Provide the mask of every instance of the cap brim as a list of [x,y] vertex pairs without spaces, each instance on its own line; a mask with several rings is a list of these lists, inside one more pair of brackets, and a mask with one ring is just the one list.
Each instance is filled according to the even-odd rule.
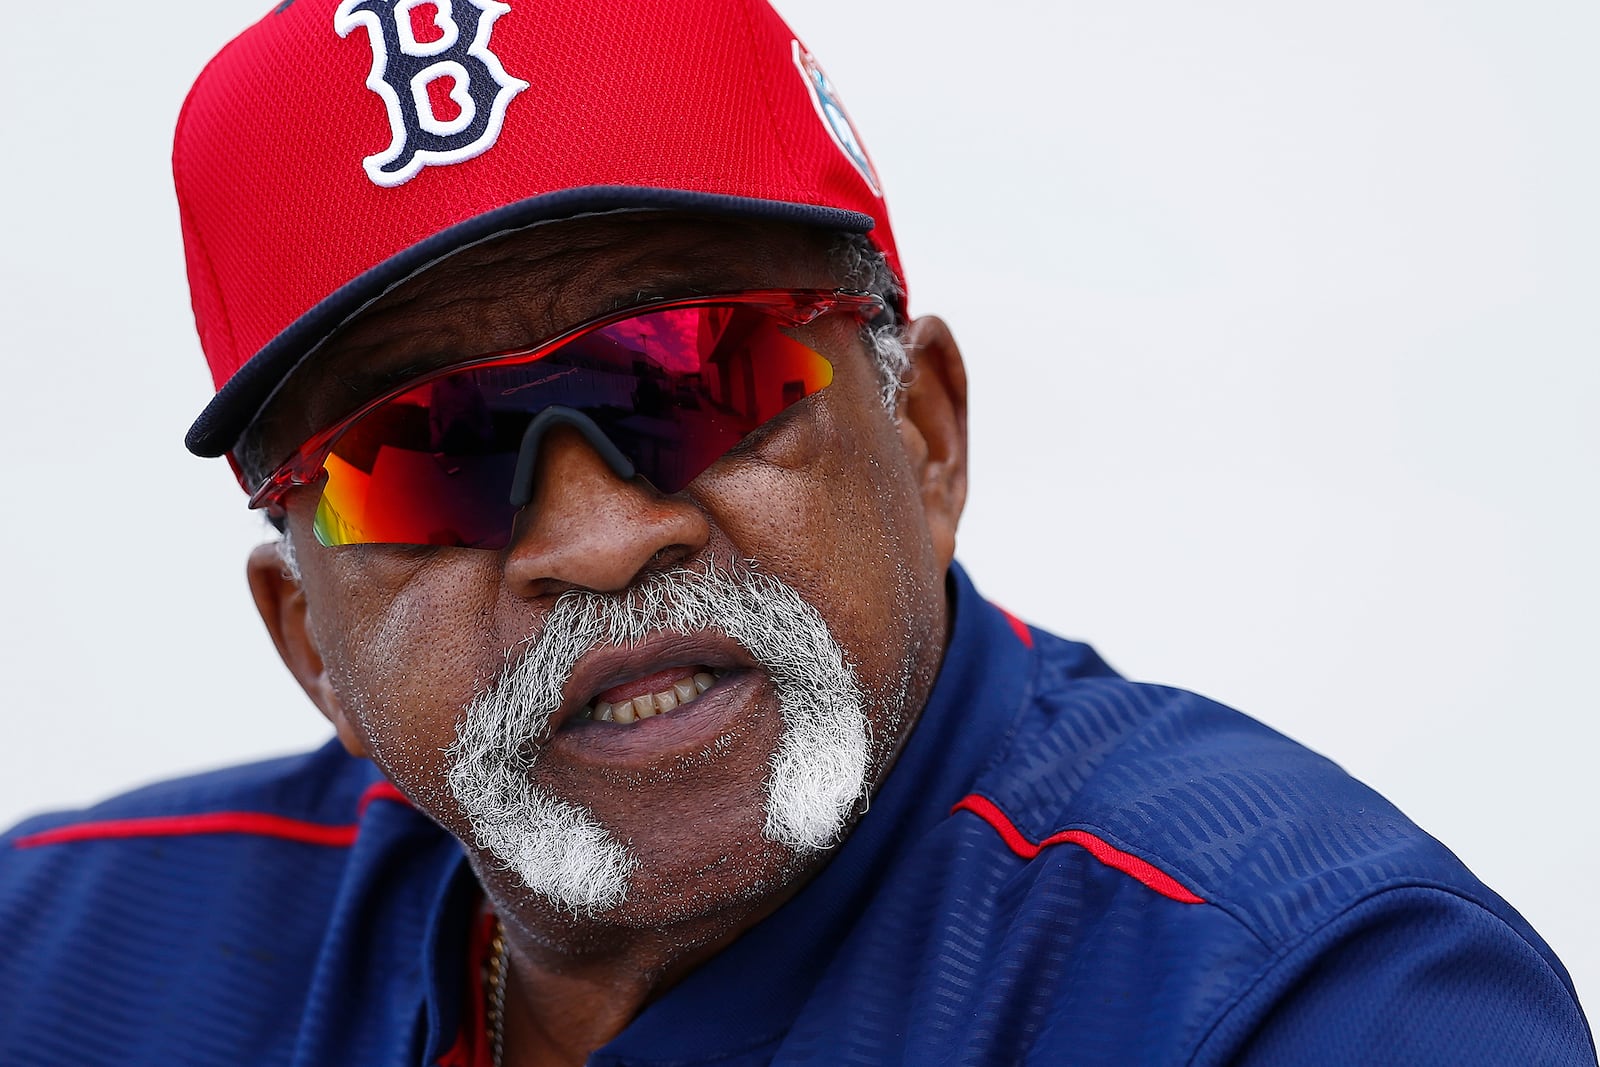
[[184,441],[189,451],[202,457],[218,457],[234,449],[238,439],[280,385],[330,333],[383,293],[450,254],[498,235],[539,223],[615,211],[658,210],[791,223],[846,232],[867,233],[875,226],[872,216],[843,209],[708,193],[625,186],[597,186],[562,190],[515,202],[447,228],[372,267],[312,307],[259,350],[221,388],[191,426]]

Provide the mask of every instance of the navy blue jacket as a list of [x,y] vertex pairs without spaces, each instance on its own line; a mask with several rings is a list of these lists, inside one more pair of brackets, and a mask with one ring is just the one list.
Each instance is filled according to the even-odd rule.
[[[792,900],[653,1004],[590,1062],[597,1065],[758,1064],[1442,1064],[1593,1065],[1595,1048],[1563,965],[1520,916],[1396,809],[1328,761],[1245,717],[1190,693],[1123,681],[1088,648],[1025,627],[984,602],[956,568],[954,636],[934,695],[867,815],[821,873]],[[361,762],[332,744],[312,754],[154,786],[77,813],[34,818],[0,839],[0,1064],[459,1064],[470,1023],[469,931],[480,894],[457,844]]]

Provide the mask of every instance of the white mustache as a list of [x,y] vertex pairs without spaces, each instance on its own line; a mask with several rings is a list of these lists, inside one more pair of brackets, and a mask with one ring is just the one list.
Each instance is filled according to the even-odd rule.
[[838,840],[866,786],[869,740],[864,698],[856,677],[819,613],[779,579],[732,567],[710,566],[703,570],[676,569],[648,576],[622,596],[572,591],[559,598],[540,632],[495,683],[471,702],[451,748],[450,787],[482,846],[522,874],[530,886],[575,911],[594,912],[621,902],[638,860],[585,810],[537,790],[529,773],[577,661],[601,646],[634,647],[655,634],[718,630],[746,649],[764,669],[777,695],[785,729],[766,781],[768,800],[764,837],[802,852],[828,848]]

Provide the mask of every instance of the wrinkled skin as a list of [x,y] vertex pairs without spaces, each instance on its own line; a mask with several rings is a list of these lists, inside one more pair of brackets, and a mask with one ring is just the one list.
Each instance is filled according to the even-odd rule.
[[[504,921],[513,962],[505,1037],[507,1063],[575,1063],[616,1034],[649,999],[787,899],[828,857],[797,855],[762,838],[765,776],[781,727],[772,692],[757,675],[726,698],[741,702],[732,724],[661,751],[603,758],[578,736],[559,733],[532,771],[541,786],[588,809],[642,861],[624,905],[585,922],[557,913],[476,848],[445,783],[448,749],[463,708],[539,626],[557,596],[571,588],[619,592],[659,568],[741,558],[790,584],[824,617],[867,692],[873,742],[870,782],[881,781],[932,688],[948,632],[944,582],[965,493],[965,382],[955,343],[938,319],[921,319],[912,327],[913,383],[894,414],[884,410],[876,371],[852,320],[836,316],[803,335],[835,363],[835,383],[788,412],[672,497],[617,478],[579,437],[554,434],[541,453],[537,494],[504,551],[364,545],[324,548],[311,533],[314,493],[296,489],[286,503],[303,580],[288,577],[272,545],[256,551],[249,568],[254,596],[284,660],[353,754],[373,758],[415,804],[463,841],[485,890]],[[433,365],[527,344],[641,296],[775,287],[833,287],[825,235],[773,225],[635,214],[553,224],[460,253],[388,294],[349,325],[294,378],[263,416],[260,431],[274,455],[283,454],[375,386]]]

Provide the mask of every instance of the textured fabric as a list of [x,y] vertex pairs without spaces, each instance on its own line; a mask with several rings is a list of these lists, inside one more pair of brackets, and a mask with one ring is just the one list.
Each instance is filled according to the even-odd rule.
[[[1444,848],[1336,766],[1249,719],[1189,693],[1122,681],[1089,648],[1018,626],[980,598],[955,569],[955,634],[934,695],[867,815],[819,875],[792,900],[654,1003],[590,1062],[597,1065],[932,1064],[1595,1064],[1594,1046],[1565,970],[1537,934]],[[457,844],[378,781],[372,768],[331,746],[310,755],[157,786],[80,813],[31,820],[0,841],[0,1064],[448,1064],[460,1062],[469,927],[479,894]]]

